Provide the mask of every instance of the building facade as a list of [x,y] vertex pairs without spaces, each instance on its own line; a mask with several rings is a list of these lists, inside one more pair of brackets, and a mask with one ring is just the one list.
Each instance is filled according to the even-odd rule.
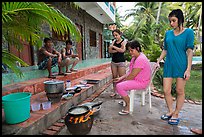
[[[80,31],[82,37],[81,42],[77,42],[73,41],[73,48],[75,53],[76,51],[79,55],[80,60],[92,59],[99,58],[104,58],[105,56],[104,39],[103,35],[104,25],[107,24],[114,23],[115,21],[115,2],[74,2],[75,4],[79,6],[79,9],[74,6],[69,3],[71,2],[45,2],[48,4],[59,10],[73,22],[77,26]],[[10,52],[22,59],[31,66],[33,65],[37,65],[38,60],[37,53],[38,49],[35,47],[28,45],[28,44],[24,46],[24,50],[20,52],[16,50],[12,47],[10,47]],[[49,26],[45,25],[43,25],[43,29],[42,30],[46,33],[53,39],[54,47],[56,49],[59,51],[64,47],[65,47],[65,41],[68,39],[72,39],[68,33],[66,36],[58,36],[55,32],[51,31],[50,30]],[[28,53],[26,54],[23,53]],[[20,55],[25,55],[23,56]]]

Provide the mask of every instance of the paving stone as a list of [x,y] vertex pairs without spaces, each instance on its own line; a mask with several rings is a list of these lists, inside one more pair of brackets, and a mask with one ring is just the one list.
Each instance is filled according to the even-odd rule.
[[65,126],[65,123],[61,123],[57,122],[52,125],[56,126],[61,127]]
[[56,135],[57,133],[57,131],[49,130],[48,129],[42,132],[44,133],[41,134],[46,135]]
[[[55,131],[60,131],[61,127],[57,126],[51,126],[47,129]],[[63,126],[62,125],[62,127],[63,127]]]

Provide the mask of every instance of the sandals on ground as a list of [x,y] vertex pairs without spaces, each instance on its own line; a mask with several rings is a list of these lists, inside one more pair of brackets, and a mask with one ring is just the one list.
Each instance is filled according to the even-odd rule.
[[161,116],[161,119],[164,120],[168,120],[173,116],[167,116],[169,115],[165,114]]
[[55,79],[57,77],[52,75],[47,77],[50,78]]
[[117,112],[121,115],[128,115],[129,113],[129,111],[121,110],[123,111]]
[[120,101],[117,103],[125,107],[126,106],[126,102],[122,100],[123,101]]
[[71,73],[71,71],[69,70],[67,71],[65,72],[67,73]]
[[58,73],[58,75],[64,75],[64,73]]
[[110,95],[110,97],[114,97],[118,94],[114,93]]
[[77,72],[79,70],[75,69],[70,69],[71,72]]
[[68,74],[64,73],[58,73],[58,75],[66,76]]
[[179,118],[170,118],[168,122],[168,124],[173,125],[178,125],[180,120]]

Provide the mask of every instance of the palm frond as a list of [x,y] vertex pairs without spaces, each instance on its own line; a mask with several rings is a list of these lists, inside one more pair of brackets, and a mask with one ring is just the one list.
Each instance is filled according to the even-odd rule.
[[[42,44],[42,38],[47,34],[40,29],[42,29],[42,25],[45,24],[49,25],[50,29],[50,30],[54,30],[57,34],[61,34],[63,35],[67,33],[69,31],[72,38],[76,40],[78,43],[81,39],[81,35],[80,32],[75,24],[67,17],[63,14],[57,9],[48,5],[43,2],[2,2],[2,40],[7,43],[11,46],[16,46],[17,49],[20,50],[23,48],[23,44],[24,42],[28,42],[32,45],[34,45],[40,47]],[[23,61],[16,57],[11,54],[10,54],[3,50],[2,55],[2,59],[3,63],[9,67],[12,71],[18,75],[22,75],[20,71],[16,66],[15,62],[18,61],[26,66]]]
[[2,64],[4,64],[11,70],[15,73],[18,75],[16,76],[22,77],[23,75],[23,74],[19,68],[17,67],[16,62],[17,61],[23,65],[24,66],[28,66],[28,64],[21,60],[21,59],[10,53],[5,50],[3,50],[2,53]]

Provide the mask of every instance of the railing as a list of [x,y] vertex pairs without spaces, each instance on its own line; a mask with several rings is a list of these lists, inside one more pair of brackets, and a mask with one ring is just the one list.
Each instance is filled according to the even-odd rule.
[[115,14],[114,9],[112,5],[110,5],[110,9],[113,14]]
[[105,2],[105,3],[109,8],[109,2]]
[[114,15],[115,13],[115,11],[112,5],[111,6],[109,2],[105,2],[106,5]]

